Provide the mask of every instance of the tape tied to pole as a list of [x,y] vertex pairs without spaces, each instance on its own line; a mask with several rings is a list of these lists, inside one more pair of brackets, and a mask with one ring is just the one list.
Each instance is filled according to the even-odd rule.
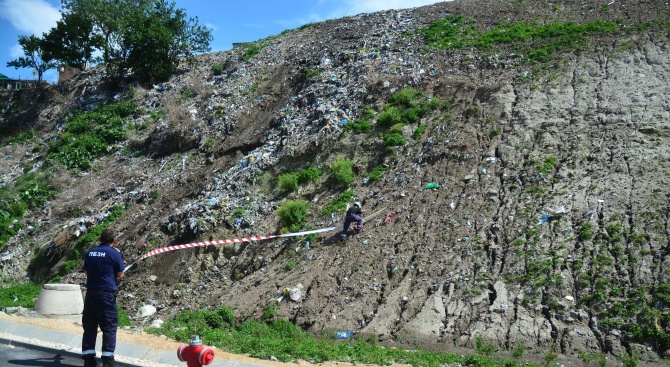
[[327,228],[283,234],[279,234],[262,236],[257,236],[220,240],[206,241],[183,244],[164,247],[152,250],[144,254],[137,260],[125,268],[124,273],[133,267],[138,262],[152,256],[163,253],[172,251],[205,246],[237,243],[257,241],[265,240],[274,238],[291,237],[303,236],[313,234],[331,231],[338,229],[338,227],[327,227]]

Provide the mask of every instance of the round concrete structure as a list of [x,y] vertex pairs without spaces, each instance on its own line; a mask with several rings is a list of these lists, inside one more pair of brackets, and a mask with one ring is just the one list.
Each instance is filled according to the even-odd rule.
[[44,284],[36,303],[35,310],[43,316],[51,318],[80,318],[84,308],[81,287],[75,284]]

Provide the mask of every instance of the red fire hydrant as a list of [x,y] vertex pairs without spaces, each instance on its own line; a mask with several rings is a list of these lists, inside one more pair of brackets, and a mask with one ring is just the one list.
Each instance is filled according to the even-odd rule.
[[201,367],[204,365],[209,365],[214,360],[214,351],[210,348],[206,348],[202,346],[202,342],[199,337],[200,336],[194,335],[188,346],[184,345],[178,348],[177,353],[179,360],[187,362],[187,367]]

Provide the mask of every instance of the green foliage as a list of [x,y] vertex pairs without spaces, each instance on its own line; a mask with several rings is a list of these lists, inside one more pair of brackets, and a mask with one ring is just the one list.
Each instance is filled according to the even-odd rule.
[[55,63],[44,60],[42,55],[41,38],[37,37],[34,35],[27,36],[22,34],[17,41],[23,50],[24,56],[7,63],[7,67],[14,67],[15,69],[22,68],[30,68],[36,71],[38,77],[38,81],[42,81],[42,78],[45,71],[56,67]]
[[402,134],[402,132],[404,124],[400,123],[399,123],[390,127],[388,131],[390,133],[395,133]]
[[41,208],[47,201],[55,196],[57,192],[48,188],[48,178],[46,174],[33,171],[20,176],[16,181],[15,189],[19,194],[19,198],[28,205],[29,208]]
[[321,71],[317,68],[312,69],[307,67],[308,68],[304,68],[302,72],[305,77],[306,81],[311,81],[317,78],[321,75]]
[[358,120],[351,121],[346,124],[343,129],[345,131],[352,131],[356,134],[366,133],[371,131],[371,126],[370,122],[366,119],[356,119]]
[[384,136],[384,143],[383,143],[385,147],[390,147],[401,146],[405,144],[406,143],[406,139],[405,138],[402,134],[398,133],[391,133]]
[[244,48],[242,56],[240,58],[241,61],[247,61],[257,55],[265,46],[265,45],[257,43],[250,43],[252,44],[245,45]]
[[415,130],[413,134],[413,138],[418,140],[424,134],[427,127],[427,125],[425,124],[420,124]]
[[[164,80],[175,71],[181,59],[190,59],[197,54],[208,51],[212,37],[210,29],[198,23],[198,17],[188,17],[183,9],[176,8],[174,2],[155,0],[138,2],[131,0],[106,1],[64,0],[62,3],[63,13],[74,14],[91,22],[90,40],[93,40],[89,46],[101,51],[106,70],[108,86],[118,87],[129,70],[142,82]],[[64,43],[65,48],[78,48],[87,43],[78,42],[74,44]],[[67,29],[75,29],[77,24],[70,24],[70,18],[63,17]]]
[[389,127],[402,122],[402,118],[400,109],[396,107],[387,105],[384,109],[379,115],[378,120],[378,124],[385,127]]
[[93,20],[85,14],[77,12],[64,12],[62,17],[48,33],[44,33],[41,45],[44,60],[49,61],[54,60],[58,61],[58,63],[82,68],[94,59],[93,54],[95,49],[100,47],[105,40],[98,34],[94,33],[93,26]]
[[558,164],[558,163],[555,157],[547,157],[542,165],[538,166],[538,172],[545,173],[553,171],[553,170]]
[[52,141],[49,147],[49,158],[60,162],[69,169],[89,170],[93,160],[108,151],[108,146],[125,139],[125,118],[135,113],[137,105],[131,99],[113,104],[101,106],[90,112],[77,114],[70,117],[65,130],[58,140]]
[[522,359],[525,353],[525,348],[523,344],[517,344],[512,348],[511,353],[514,358],[518,360]]
[[281,191],[286,192],[291,192],[297,189],[298,185],[298,175],[295,173],[286,173],[288,174],[283,174],[278,177],[278,186]]
[[383,178],[384,174],[384,172],[388,169],[384,166],[377,166],[370,171],[369,176],[369,181],[372,182],[376,182],[380,181]]
[[39,285],[31,282],[24,284],[18,284],[0,287],[0,310],[9,307],[22,307],[30,309],[33,309],[42,287]]
[[238,208],[234,210],[235,211],[231,214],[231,218],[234,219],[243,218],[245,214],[245,212],[242,208]]
[[306,184],[310,182],[316,181],[319,177],[323,175],[324,171],[322,169],[315,167],[309,167],[297,172],[298,179],[298,183],[302,184]]
[[592,224],[589,222],[585,222],[582,226],[579,233],[579,236],[581,240],[590,240],[592,237],[593,239]]
[[277,211],[277,213],[284,227],[288,228],[293,231],[298,230],[303,226],[306,219],[309,214],[309,205],[307,201],[298,199],[300,200],[288,201],[282,204]]
[[491,344],[484,341],[484,339],[480,336],[476,336],[475,341],[476,353],[487,357],[490,357],[494,355],[496,351],[495,347]]
[[118,305],[117,304],[118,318],[118,327],[122,328],[124,327],[128,327],[132,326],[132,323],[126,312]]
[[500,135],[501,134],[501,130],[498,128],[493,128],[489,134],[489,137],[492,138],[493,138]]
[[353,170],[354,164],[352,160],[346,159],[337,159],[330,167],[333,175],[338,182],[343,185],[347,186],[351,184],[355,179],[356,175]]
[[483,52],[496,46],[497,52],[506,51],[524,55],[531,62],[549,62],[557,51],[569,51],[585,49],[591,36],[616,33],[619,27],[613,22],[606,22],[599,20],[578,24],[572,22],[540,24],[524,22],[510,23],[499,22],[493,29],[483,30],[478,30],[474,21],[468,20],[461,15],[452,15],[436,21],[417,32],[425,38],[427,47],[431,49],[452,49],[475,48]]
[[320,214],[322,216],[327,216],[333,213],[338,211],[343,210],[347,207],[347,203],[351,202],[355,194],[353,190],[346,190],[322,210]]
[[289,271],[296,267],[296,263],[293,261],[289,261],[283,266],[283,270],[285,271]]
[[473,355],[462,358],[457,354],[432,352],[423,349],[407,351],[402,348],[392,349],[378,346],[374,338],[366,339],[353,338],[336,343],[332,342],[332,331],[327,331],[320,337],[310,334],[288,320],[275,318],[276,312],[275,303],[270,303],[263,311],[262,320],[247,319],[243,322],[234,324],[219,324],[211,311],[186,311],[165,322],[161,328],[149,329],[150,333],[164,335],[185,343],[189,341],[193,335],[199,335],[204,344],[214,346],[231,353],[246,354],[256,358],[265,358],[272,356],[284,362],[304,360],[314,363],[321,363],[327,361],[345,361],[356,364],[375,364],[379,365],[406,364],[417,366],[435,367],[458,364],[476,367],[491,367],[495,366],[516,367],[522,365],[514,361],[504,359],[497,363],[490,357],[479,355]]
[[35,133],[34,130],[28,130],[20,134],[11,137],[6,141],[9,143],[19,143],[26,142],[31,140],[35,137]]
[[212,67],[212,71],[213,75],[218,76],[223,74],[224,69],[223,65],[219,64],[214,64]]

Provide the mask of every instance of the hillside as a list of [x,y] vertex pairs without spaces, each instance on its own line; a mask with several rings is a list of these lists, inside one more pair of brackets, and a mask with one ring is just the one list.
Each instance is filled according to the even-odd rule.
[[[111,227],[120,233],[119,247],[128,265],[148,250],[176,244],[273,234],[289,230],[276,213],[287,201],[306,200],[311,214],[295,230],[342,226],[343,211],[325,209],[340,197],[364,203],[365,230],[339,244],[335,230],[315,238],[284,238],[186,249],[153,256],[134,266],[120,286],[119,302],[138,326],[166,319],[183,310],[229,306],[238,318],[261,317],[264,309],[299,284],[304,287],[297,302],[285,297],[276,305],[277,314],[315,333],[325,330],[353,330],[384,341],[395,340],[437,348],[474,347],[477,337],[505,351],[522,344],[528,353],[556,352],[573,357],[580,351],[605,351],[616,357],[635,352],[646,362],[670,356],[669,152],[670,107],[670,7],[667,2],[638,0],[605,2],[558,1],[553,3],[499,0],[462,0],[413,9],[366,14],[308,25],[257,42],[245,48],[199,56],[196,64],[185,64],[168,82],[152,87],[130,82],[121,92],[106,92],[101,83],[102,67],[91,68],[59,88],[0,93],[2,143],[0,169],[6,188],[31,169],[49,174],[49,188],[58,194],[26,213],[2,250],[2,281],[48,281],[62,273],[62,282],[84,283],[77,254],[83,251],[78,237],[110,218]],[[125,100],[135,102],[139,108],[125,119],[125,137],[112,143],[89,166],[67,167],[83,158],[52,155],[64,134],[73,140],[78,136],[67,114]],[[555,40],[572,30],[575,24],[591,27],[549,46],[530,40],[507,44],[495,42],[539,28]],[[281,190],[279,176],[318,167],[325,172],[294,189]],[[333,173],[333,164],[339,160],[353,163],[353,182],[344,185]],[[137,314],[145,303],[157,307],[157,314],[144,319]]]

